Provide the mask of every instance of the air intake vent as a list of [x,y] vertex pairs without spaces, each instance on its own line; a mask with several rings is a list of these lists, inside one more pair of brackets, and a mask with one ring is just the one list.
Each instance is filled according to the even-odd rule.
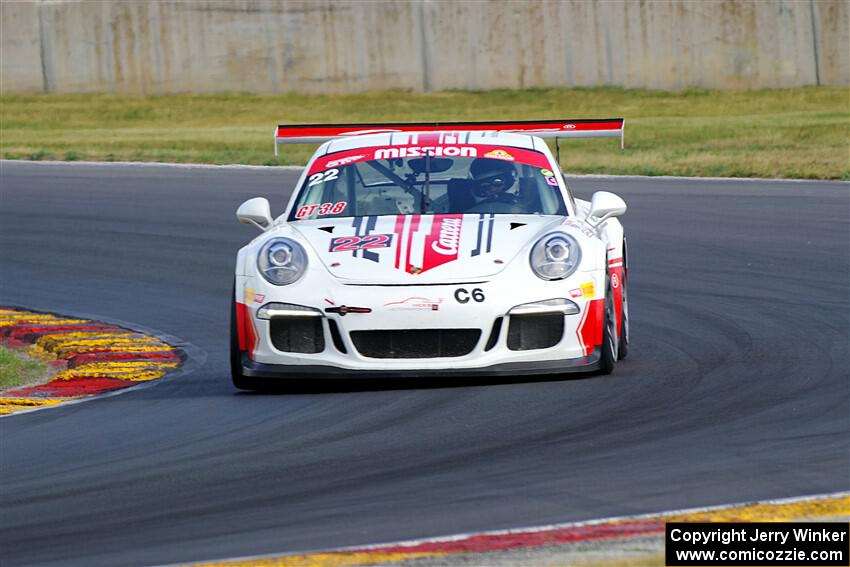
[[330,332],[335,348],[342,353],[346,355],[347,350],[343,342],[337,323],[332,319],[328,319],[328,321]]
[[507,343],[509,349],[515,351],[541,349],[552,347],[561,341],[564,331],[564,314],[555,314],[510,316]]
[[503,317],[498,317],[495,321],[492,330],[485,347],[485,351],[489,351],[497,345],[500,334],[502,325]]
[[481,329],[419,329],[415,330],[390,330],[356,331],[351,332],[351,337],[357,350],[365,357],[376,358],[426,358],[457,357],[467,355],[475,348],[481,335]]
[[325,344],[322,323],[322,319],[318,317],[272,317],[270,321],[270,332],[272,344],[278,351],[310,354],[321,352],[325,349]]

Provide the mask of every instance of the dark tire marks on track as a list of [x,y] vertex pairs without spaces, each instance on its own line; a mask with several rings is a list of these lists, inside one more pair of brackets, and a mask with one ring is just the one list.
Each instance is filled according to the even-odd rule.
[[571,181],[580,197],[602,188],[622,194],[629,204],[631,351],[612,376],[446,388],[369,390],[293,396],[238,394],[229,384],[227,357],[228,304],[235,250],[257,233],[235,222],[234,209],[248,196],[266,196],[279,213],[297,174],[293,171],[44,164],[2,162],[0,174],[0,302],[48,310],[82,312],[150,327],[187,340],[208,354],[197,372],[122,396],[4,419],[0,424],[0,543],[3,565],[138,565],[348,545],[850,489],[850,383],[848,376],[848,265],[850,192],[847,183],[654,179],[584,179]]

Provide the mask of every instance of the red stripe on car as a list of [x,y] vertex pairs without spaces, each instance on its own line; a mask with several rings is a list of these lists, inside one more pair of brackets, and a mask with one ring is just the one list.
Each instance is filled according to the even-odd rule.
[[407,233],[407,241],[405,261],[405,270],[409,273],[413,273],[413,269],[414,267],[411,262],[411,255],[413,234],[418,231],[420,220],[420,215],[413,215],[411,218]]
[[251,312],[245,304],[236,302],[237,329],[239,350],[247,352],[249,357],[253,359],[253,354],[256,347],[257,336],[251,316]]
[[395,265],[396,269],[400,269],[401,265],[402,238],[406,216],[404,215],[397,215],[394,230],[396,245],[396,250]]
[[583,353],[586,356],[592,353],[595,347],[602,344],[602,327],[604,320],[604,299],[595,299],[587,302],[584,312],[578,328],[576,334],[580,344],[582,345]]
[[611,290],[613,295],[618,336],[622,333],[623,292],[623,287],[624,283],[623,278],[623,268],[621,262],[618,267],[610,266],[609,271],[611,283]]

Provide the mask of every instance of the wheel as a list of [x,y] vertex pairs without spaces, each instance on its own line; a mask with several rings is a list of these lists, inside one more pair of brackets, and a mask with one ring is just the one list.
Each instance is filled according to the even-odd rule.
[[622,360],[628,355],[629,345],[629,324],[628,305],[627,294],[628,286],[627,271],[624,269],[621,285],[622,303],[620,326],[621,332],[619,337],[618,350],[618,359]]
[[606,293],[603,328],[602,352],[599,370],[600,374],[607,375],[612,373],[618,359],[619,341],[617,336],[616,315],[612,290],[610,281],[610,277],[606,276]]
[[246,390],[258,390],[262,388],[261,381],[255,378],[244,376],[242,372],[242,352],[239,348],[236,308],[235,283],[231,303],[230,332],[230,364],[231,376],[233,384],[237,389]]
[[630,338],[628,300],[627,291],[628,293],[628,251],[626,238],[623,238],[623,272],[621,284],[622,305],[620,327],[621,331],[619,339],[619,360],[625,359],[628,354]]

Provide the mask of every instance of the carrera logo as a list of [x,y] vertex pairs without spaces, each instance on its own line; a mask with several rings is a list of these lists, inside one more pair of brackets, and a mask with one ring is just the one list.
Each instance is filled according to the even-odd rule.
[[443,255],[457,255],[461,231],[462,219],[452,218],[443,219],[439,231],[439,236],[437,241],[432,242],[432,249],[436,252]]
[[374,155],[374,159],[378,160],[383,159],[389,159],[407,157],[422,157],[427,153],[433,157],[477,157],[477,150],[475,147],[463,146],[434,146],[432,147],[415,147],[385,148],[377,149]]
[[352,163],[357,161],[367,156],[364,154],[362,155],[351,156],[334,160],[327,162],[326,167],[330,168],[344,165]]
[[412,275],[420,274],[458,260],[461,246],[464,216],[461,212],[451,214],[421,215],[397,215],[393,235],[397,243],[395,247],[395,267]]

